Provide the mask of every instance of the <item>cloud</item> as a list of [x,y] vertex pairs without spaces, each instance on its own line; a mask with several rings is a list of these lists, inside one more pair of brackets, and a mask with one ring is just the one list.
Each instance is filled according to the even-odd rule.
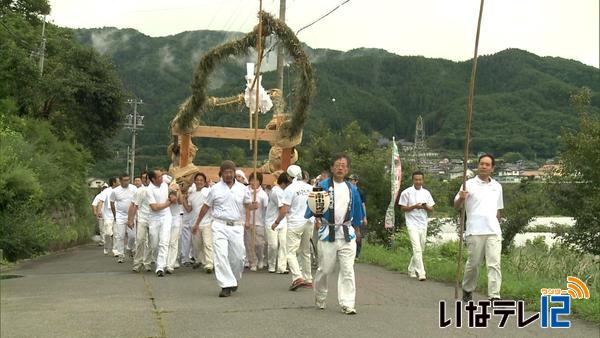
[[101,54],[105,54],[109,52],[113,47],[115,42],[114,39],[114,35],[119,29],[113,28],[111,29],[104,29],[100,31],[92,32],[91,37],[92,46],[97,52]]
[[172,70],[176,68],[175,61],[174,63],[175,58],[173,54],[169,45],[165,45],[159,49],[158,53],[160,65],[161,70],[167,70],[171,69]]

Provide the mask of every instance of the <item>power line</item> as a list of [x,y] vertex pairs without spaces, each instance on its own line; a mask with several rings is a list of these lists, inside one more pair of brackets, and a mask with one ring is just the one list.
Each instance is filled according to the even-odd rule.
[[20,43],[22,47],[26,48],[26,49],[30,50],[35,49],[31,47],[28,42],[27,42],[18,36],[17,35],[17,34],[12,31],[10,27],[7,26],[4,22],[0,21],[0,25],[1,25],[7,30],[10,35],[12,35],[16,42]]
[[328,12],[320,17],[309,24],[299,29],[296,33],[296,35],[303,30],[310,27],[331,14],[338,9],[343,5],[349,2],[351,0],[346,0],[344,1]]
[[[351,0],[345,0],[334,8],[318,18],[309,24],[300,28],[297,32],[296,30],[296,35],[303,30],[315,24],[334,12],[338,9],[343,5],[349,2]],[[268,55],[274,48],[279,46],[280,42],[278,41],[269,48],[265,53],[265,55]]]

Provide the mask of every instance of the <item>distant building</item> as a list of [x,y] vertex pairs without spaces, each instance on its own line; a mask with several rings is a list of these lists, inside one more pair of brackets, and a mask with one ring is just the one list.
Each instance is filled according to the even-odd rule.
[[497,176],[495,177],[494,177],[499,183],[504,184],[516,184],[521,183],[521,179],[523,179],[519,176]]
[[539,168],[540,169],[538,170],[543,172],[547,175],[552,175],[552,176],[556,175],[561,176],[562,166],[558,164],[546,164]]
[[[520,182],[521,169],[519,165],[518,164],[506,163],[506,164],[502,166],[498,171],[497,169],[497,179],[499,178],[507,183],[515,183],[512,181],[517,181]],[[515,180],[513,180],[513,178],[518,178]]]
[[398,142],[403,152],[410,152],[414,150],[414,143],[409,141],[407,141],[404,139],[400,139]]
[[561,176],[562,166],[557,164],[545,164],[537,170],[528,170],[522,171],[521,176],[536,180],[544,180],[552,176]]
[[[463,176],[463,168],[459,167],[454,167],[453,169],[449,170],[448,175],[448,179],[451,180],[458,178]],[[474,172],[470,169],[467,169],[467,178],[471,178],[475,176]]]

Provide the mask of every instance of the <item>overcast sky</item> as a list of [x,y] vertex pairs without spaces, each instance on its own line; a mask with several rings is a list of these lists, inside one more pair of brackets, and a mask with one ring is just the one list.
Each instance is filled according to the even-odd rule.
[[[382,48],[400,55],[419,55],[462,61],[472,57],[480,0],[350,0],[331,15],[299,34],[299,38],[312,47],[345,50],[362,47]],[[599,68],[599,0],[487,0],[484,7],[479,54],[490,54],[509,48],[521,48],[542,56],[557,56],[576,60]],[[132,28],[151,36],[165,36],[185,31],[206,29],[248,32],[257,22],[258,1],[246,0],[50,0],[52,10],[50,19],[57,25],[78,28],[111,26],[121,28]],[[295,31],[337,6],[344,0],[287,0],[286,22]],[[278,15],[280,0],[263,0],[264,10]]]

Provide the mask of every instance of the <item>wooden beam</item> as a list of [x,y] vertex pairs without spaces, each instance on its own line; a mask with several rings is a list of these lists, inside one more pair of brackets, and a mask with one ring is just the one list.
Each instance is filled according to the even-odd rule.
[[281,168],[283,171],[287,171],[287,168],[290,166],[291,162],[292,152],[292,148],[284,148],[282,149],[281,162]]
[[185,167],[189,162],[189,152],[191,141],[191,135],[189,134],[179,135],[180,139],[181,137],[180,156],[180,162],[179,166],[181,167]]
[[[205,174],[207,178],[213,181],[213,182],[217,182],[219,179],[218,173],[220,168],[216,166],[198,166],[201,172]],[[274,185],[275,179],[272,174],[263,174],[263,185]],[[243,168],[239,168],[246,174],[246,177],[249,177],[252,173],[254,168],[246,167]]]
[[[217,127],[215,126],[198,126],[191,133],[191,137],[198,137],[215,138],[226,139],[249,140],[254,140],[254,129],[246,128]],[[258,141],[273,141],[276,139],[278,132],[274,130],[259,129],[257,137]],[[173,131],[173,135],[182,135],[174,131]]]

